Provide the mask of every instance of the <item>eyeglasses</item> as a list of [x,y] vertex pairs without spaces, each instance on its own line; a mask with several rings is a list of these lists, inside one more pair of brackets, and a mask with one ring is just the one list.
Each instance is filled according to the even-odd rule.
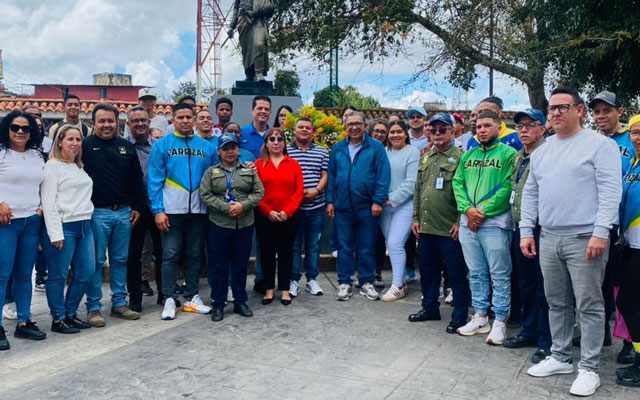
[[437,134],[443,135],[447,133],[451,128],[442,127],[437,129],[433,128],[429,131],[429,132],[434,135],[439,135]]
[[277,142],[279,143],[284,141],[284,138],[280,136],[270,136],[268,139],[268,141],[274,143],[272,142]]
[[134,119],[130,120],[131,123],[136,124],[145,124],[150,120],[146,118],[141,118],[139,119]]
[[548,108],[548,113],[551,114],[555,112],[555,111],[559,111],[561,114],[566,113],[572,106],[576,106],[579,104],[560,104],[558,105],[550,105]]
[[31,127],[28,125],[23,125],[11,124],[10,123],[9,128],[12,132],[19,133],[17,132],[21,131],[25,134],[30,134],[31,132]]
[[346,126],[347,128],[358,127],[362,126],[365,124],[362,122],[350,122],[352,123],[347,123]]
[[531,122],[533,123],[520,124],[516,124],[515,126],[516,130],[521,130],[524,128],[533,129],[542,125],[539,123]]
[[630,130],[629,133],[630,136],[639,136],[640,134],[640,130]]
[[373,129],[373,133],[379,134],[382,135],[386,135],[387,133],[387,131],[383,129]]

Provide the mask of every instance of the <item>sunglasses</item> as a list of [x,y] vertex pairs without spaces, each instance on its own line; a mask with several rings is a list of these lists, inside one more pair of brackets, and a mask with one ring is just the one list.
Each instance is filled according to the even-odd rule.
[[431,134],[436,135],[442,135],[446,134],[449,130],[451,128],[446,128],[442,127],[437,129],[433,128],[430,131]]
[[12,132],[19,133],[17,132],[21,131],[26,134],[30,134],[31,132],[31,127],[27,125],[25,126],[15,124],[11,124],[10,123],[9,128]]
[[284,138],[280,136],[270,136],[268,139],[269,142],[276,142],[281,143],[279,142],[284,142]]

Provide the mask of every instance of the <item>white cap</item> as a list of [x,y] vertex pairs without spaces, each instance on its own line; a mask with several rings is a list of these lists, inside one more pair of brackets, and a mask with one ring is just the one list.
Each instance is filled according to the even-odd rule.
[[143,88],[139,90],[138,100],[139,99],[145,97],[149,97],[149,96],[153,97],[157,99],[157,95],[155,93],[152,89],[153,88]]

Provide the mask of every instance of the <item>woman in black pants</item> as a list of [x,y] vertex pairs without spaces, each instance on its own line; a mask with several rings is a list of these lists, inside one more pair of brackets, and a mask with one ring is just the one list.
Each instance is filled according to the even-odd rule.
[[623,262],[620,271],[617,305],[626,323],[635,353],[635,361],[632,366],[616,369],[617,383],[624,386],[640,387],[640,246],[640,115],[636,115],[629,122],[629,135],[634,148],[636,156],[632,159],[630,165],[624,169],[622,201],[620,207],[620,241],[623,245],[621,250]]
[[260,159],[255,163],[259,177],[263,184],[265,193],[256,213],[256,227],[258,239],[260,243],[261,259],[266,291],[262,303],[266,305],[272,303],[274,296],[276,261],[276,254],[278,263],[278,288],[281,292],[281,301],[283,305],[289,305],[291,301],[289,290],[292,266],[292,246],[297,230],[297,223],[296,212],[303,198],[303,177],[301,167],[297,161],[287,156],[285,139],[282,131],[277,128],[271,128],[265,135]]

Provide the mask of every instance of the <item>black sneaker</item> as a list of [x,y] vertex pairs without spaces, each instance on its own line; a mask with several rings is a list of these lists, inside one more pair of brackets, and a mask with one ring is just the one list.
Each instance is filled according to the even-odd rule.
[[71,317],[67,316],[64,320],[65,324],[69,325],[68,326],[77,328],[81,330],[83,329],[87,329],[91,328],[91,325],[87,322],[81,320],[75,315]]
[[130,302],[129,304],[129,308],[132,312],[133,311],[140,313],[142,310],[142,305],[143,304],[135,302],[137,303]]
[[154,294],[154,292],[149,283],[147,280],[143,280],[142,283],[141,289],[143,296],[153,296]]
[[4,328],[0,326],[0,351],[10,349],[10,345],[8,340],[7,340]]
[[545,359],[549,356],[551,355],[551,353],[550,348],[538,348],[538,350],[532,355],[531,360],[532,363],[537,364]]
[[14,334],[15,338],[23,338],[33,340],[42,340],[46,338],[46,333],[42,332],[36,325],[33,321],[27,320],[25,325],[17,325]]
[[184,292],[184,285],[180,285],[176,284],[175,287],[175,294],[183,294]]
[[632,343],[624,339],[623,343],[623,347],[617,357],[617,362],[621,364],[633,364],[635,361],[636,354],[633,347]]
[[66,321],[66,317],[65,320],[57,321],[52,321],[51,330],[53,332],[59,333],[62,334],[76,334],[80,333],[80,329],[76,327],[72,326],[70,326]]

